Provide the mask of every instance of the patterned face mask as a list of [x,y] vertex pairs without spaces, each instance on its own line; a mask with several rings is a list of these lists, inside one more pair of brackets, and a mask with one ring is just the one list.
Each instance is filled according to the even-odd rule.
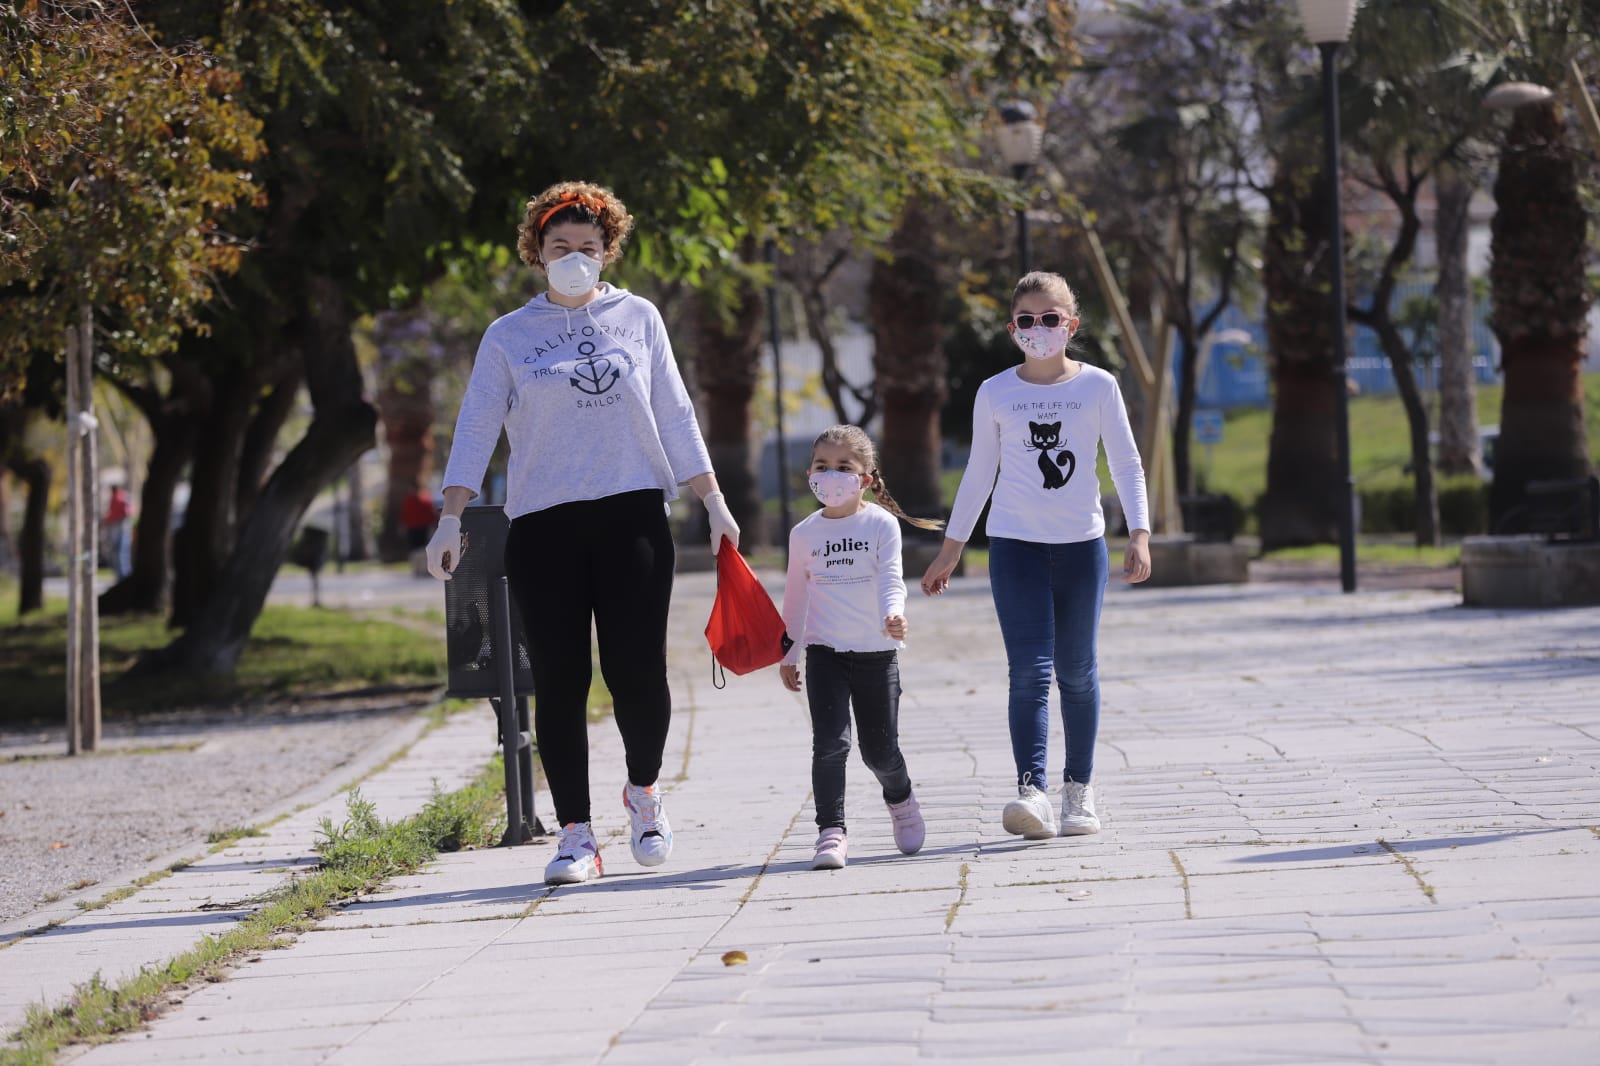
[[812,473],[808,480],[808,484],[821,503],[826,507],[842,506],[859,497],[863,490],[863,483],[860,475],[842,471],[818,471]]
[[1042,359],[1051,357],[1063,352],[1071,336],[1071,331],[1067,326],[1062,325],[1052,328],[1040,325],[1027,329],[1016,328],[1012,335],[1016,344],[1028,357]]

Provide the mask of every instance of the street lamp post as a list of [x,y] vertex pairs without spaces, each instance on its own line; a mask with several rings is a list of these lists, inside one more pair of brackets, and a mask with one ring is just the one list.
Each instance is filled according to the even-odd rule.
[[1344,593],[1356,591],[1355,494],[1350,455],[1347,356],[1345,320],[1345,277],[1336,58],[1341,46],[1348,41],[1358,0],[1298,0],[1299,11],[1310,41],[1317,45],[1321,54],[1322,94],[1325,148],[1325,171],[1330,221],[1331,294],[1330,307],[1335,353],[1335,381],[1337,413],[1336,438],[1337,459],[1343,483],[1339,518],[1340,578]]
[[[1038,160],[1042,142],[1043,129],[1037,120],[1035,108],[1026,101],[1010,101],[999,107],[1003,124],[999,131],[999,147],[1003,159],[1019,186]],[[1016,210],[1019,257],[1021,273],[1025,275],[1030,271],[1029,239],[1026,204]]]

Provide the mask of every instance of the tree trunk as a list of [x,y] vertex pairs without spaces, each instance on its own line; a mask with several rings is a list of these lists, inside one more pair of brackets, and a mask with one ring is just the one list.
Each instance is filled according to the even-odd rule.
[[1259,507],[1263,550],[1337,541],[1344,480],[1337,458],[1337,416],[1335,345],[1330,329],[1328,257],[1330,226],[1318,171],[1296,173],[1280,167],[1269,192],[1269,221],[1263,253],[1263,280],[1266,296],[1266,336],[1274,383],[1266,492]]
[[432,394],[434,370],[443,351],[433,339],[431,322],[422,311],[385,311],[376,315],[375,340],[378,351],[380,386],[378,403],[388,455],[387,481],[378,549],[380,559],[386,562],[405,561],[410,553],[399,518],[404,499],[418,488],[429,488],[433,477],[435,413]]
[[177,358],[195,368],[221,364],[226,368],[214,371],[208,382],[208,396],[197,408],[207,414],[200,420],[190,476],[190,494],[173,555],[174,576],[169,624],[177,629],[191,626],[208,596],[217,589],[222,563],[233,548],[240,458],[249,424],[254,389],[249,366],[227,364],[212,347],[213,338],[197,338],[181,345]]
[[940,283],[934,222],[924,208],[914,204],[906,209],[889,244],[890,258],[874,261],[868,293],[874,345],[874,367],[882,415],[880,454],[883,475],[888,488],[907,513],[931,517],[944,514],[947,508],[942,498],[940,414],[948,393],[941,306],[945,295]]
[[1436,467],[1441,475],[1479,475],[1482,462],[1476,410],[1476,382],[1471,331],[1473,308],[1469,270],[1469,208],[1474,189],[1466,171],[1446,165],[1440,167],[1436,175],[1435,235],[1438,263],[1436,290],[1439,369],[1439,450]]
[[170,410],[149,421],[154,444],[141,489],[139,512],[132,553],[132,570],[128,577],[106,590],[100,597],[100,610],[107,615],[158,611],[165,597],[169,575],[168,542],[171,534],[174,491],[193,455],[196,436],[195,420],[183,410]]
[[19,589],[18,616],[42,609],[43,603],[45,529],[52,472],[49,462],[40,457],[14,458],[9,465],[10,471],[27,486],[22,523],[17,536],[17,551],[19,559]]
[[[697,298],[694,329],[697,343],[695,354],[696,381],[705,401],[702,413],[707,448],[725,501],[741,529],[741,545],[752,546],[769,543],[756,472],[757,449],[752,438],[751,403],[758,378],[765,305],[760,292],[743,285],[728,318],[709,295]],[[704,526],[704,514],[696,515],[692,528],[698,533]]]
[[344,561],[358,562],[370,559],[365,524],[365,496],[360,457],[346,470],[347,492],[347,507],[345,511],[345,531],[343,539],[345,546]]
[[1177,405],[1173,428],[1173,471],[1178,493],[1186,495],[1196,492],[1191,449],[1193,417],[1196,404],[1199,346],[1192,324],[1175,323],[1178,337],[1180,364]]
[[174,643],[142,660],[136,670],[142,674],[167,669],[204,674],[232,674],[301,519],[314,498],[375,443],[376,409],[362,399],[362,381],[352,340],[350,312],[336,282],[324,276],[310,277],[300,310],[305,339],[305,374],[315,413],[305,435],[276,468],[239,531],[237,542],[221,569],[212,592],[193,624]]
[[1491,530],[1510,533],[1518,529],[1516,515],[1531,480],[1580,478],[1590,472],[1583,412],[1582,359],[1590,299],[1585,268],[1588,220],[1578,193],[1578,158],[1554,103],[1525,106],[1515,111],[1501,152],[1494,192],[1497,210],[1491,226],[1492,327],[1500,343],[1505,384],[1490,501]]
[[235,505],[235,517],[241,521],[248,515],[269,472],[278,436],[293,410],[301,379],[298,367],[291,364],[277,383],[259,404],[241,445]]

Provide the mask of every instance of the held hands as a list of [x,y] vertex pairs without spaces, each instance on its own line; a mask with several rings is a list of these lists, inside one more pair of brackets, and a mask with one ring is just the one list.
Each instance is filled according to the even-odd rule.
[[445,514],[439,520],[437,528],[426,548],[427,569],[432,576],[441,580],[450,580],[453,571],[459,563],[462,553],[460,518],[455,515]]
[[1127,583],[1138,583],[1147,580],[1151,575],[1151,564],[1148,542],[1149,532],[1144,530],[1136,530],[1131,533],[1124,557],[1122,580]]
[[904,615],[890,615],[885,618],[883,631],[890,639],[899,640],[905,639],[908,631],[908,622]]
[[796,692],[801,692],[800,669],[798,664],[786,664],[780,664],[780,678],[785,687],[791,691]]
[[[720,551],[722,539],[726,539],[736,551],[739,543],[740,530],[727,507],[723,494],[720,490],[706,494],[702,499],[706,507],[710,526],[710,544],[714,555]],[[795,688],[798,690],[798,680]]]
[[965,543],[946,538],[940,550],[928,567],[921,581],[921,588],[925,595],[934,596],[942,594],[948,587],[950,577],[959,561]]

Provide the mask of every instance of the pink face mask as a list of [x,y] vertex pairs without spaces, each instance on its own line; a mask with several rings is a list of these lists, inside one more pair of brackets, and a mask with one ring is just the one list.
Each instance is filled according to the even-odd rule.
[[810,474],[808,484],[821,503],[826,507],[842,506],[859,498],[863,490],[863,483],[860,475],[842,471],[818,471]]
[[1041,325],[1026,329],[1016,328],[1011,335],[1017,345],[1028,357],[1040,359],[1049,358],[1063,352],[1071,336],[1071,330],[1065,325],[1050,328]]

